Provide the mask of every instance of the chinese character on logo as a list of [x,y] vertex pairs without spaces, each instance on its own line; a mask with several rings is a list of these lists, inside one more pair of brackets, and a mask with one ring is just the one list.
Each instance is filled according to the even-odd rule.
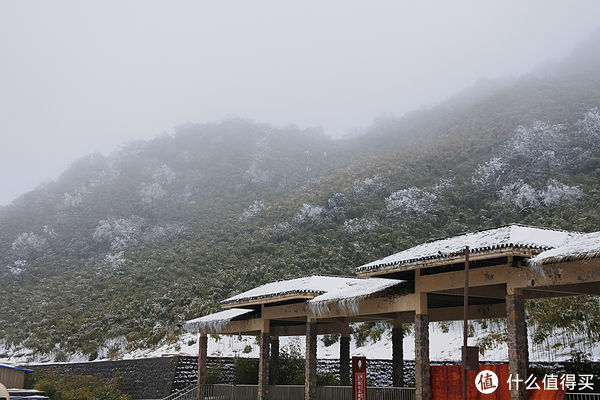
[[545,390],[558,390],[558,376],[553,374],[548,374],[550,375],[544,375],[543,382],[544,391]]
[[519,375],[517,373],[515,378],[512,377],[512,374],[509,374],[509,378],[508,378],[507,382],[509,386],[509,390],[513,390],[513,384],[514,382],[515,386],[514,390],[519,390],[519,386],[523,381],[523,379],[519,379]]
[[496,374],[492,371],[488,370],[484,370],[479,372],[475,379],[475,384],[478,391],[485,394],[493,393],[497,389],[498,385],[498,378]]
[[561,376],[561,382],[560,380],[561,387],[562,389],[571,391],[575,390],[576,384],[576,376],[573,374],[565,374]]
[[525,382],[527,391],[528,390],[539,390],[541,389],[539,385],[538,385],[536,381],[536,377],[532,374],[531,373]]
[[593,375],[589,374],[582,374],[580,375],[579,376],[580,380],[579,381],[579,386],[578,390],[580,391],[587,390],[585,389],[593,390],[593,382],[590,381],[593,377]]

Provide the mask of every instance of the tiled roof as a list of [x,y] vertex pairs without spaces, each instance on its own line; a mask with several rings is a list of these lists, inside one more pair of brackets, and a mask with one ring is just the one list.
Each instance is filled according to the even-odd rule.
[[238,303],[242,304],[247,302],[272,298],[290,295],[300,295],[307,294],[317,299],[321,298],[325,299],[330,294],[345,293],[353,291],[359,292],[366,287],[376,290],[378,288],[381,290],[392,282],[399,283],[403,281],[397,281],[378,279],[350,278],[316,275],[288,280],[272,282],[247,291],[222,301],[221,304],[234,304]]
[[484,252],[509,248],[526,248],[544,251],[561,245],[578,233],[551,229],[512,224],[507,226],[468,233],[449,238],[433,240],[369,263],[356,268],[357,272],[373,270],[398,265],[416,263],[424,261],[454,257],[463,253],[465,246],[469,246],[470,253],[474,254]]

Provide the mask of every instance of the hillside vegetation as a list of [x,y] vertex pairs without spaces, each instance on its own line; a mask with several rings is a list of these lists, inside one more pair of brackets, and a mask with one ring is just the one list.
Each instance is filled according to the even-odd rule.
[[[501,82],[479,81],[476,85],[440,105],[395,119],[381,119],[357,137],[333,140],[318,129],[280,128],[235,118],[216,123],[181,126],[173,133],[145,142],[131,143],[107,156],[92,154],[77,161],[54,182],[43,184],[0,210],[0,279],[7,294],[0,303],[0,351],[10,355],[24,348],[60,361],[78,352],[92,359],[177,339],[181,321],[217,310],[222,299],[265,282],[316,273],[352,276],[354,267],[430,239],[515,222],[581,231],[600,231],[600,61],[589,54],[600,54],[599,41],[580,47],[570,58],[535,74]],[[586,318],[567,318],[550,302],[536,302],[531,315],[541,343],[556,329],[582,333],[592,340],[600,335],[596,299],[568,299],[570,309],[593,310]]]

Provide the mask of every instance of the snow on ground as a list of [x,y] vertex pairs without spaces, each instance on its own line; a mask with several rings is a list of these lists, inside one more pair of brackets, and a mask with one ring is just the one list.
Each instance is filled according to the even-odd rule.
[[[435,361],[458,361],[460,357],[460,348],[462,344],[462,323],[458,322],[450,325],[449,331],[444,333],[438,324],[430,324],[430,360]],[[216,336],[210,335],[209,340],[209,356],[222,357],[259,357],[259,347],[255,336],[248,336],[226,335]],[[197,335],[190,333],[186,333],[181,336],[179,341],[170,345],[164,344],[157,348],[131,351],[122,355],[123,359],[135,359],[179,354],[184,355],[196,355],[198,350]],[[351,355],[362,355],[372,359],[391,359],[392,352],[389,331],[383,335],[381,340],[375,343],[368,341],[366,345],[356,348],[355,341],[351,342]],[[4,350],[0,342],[0,363],[16,365],[45,362],[51,363],[53,358],[49,355],[32,357],[33,352],[27,349],[12,349],[8,351]],[[568,359],[570,355],[566,351],[552,355],[535,347],[530,342],[530,361],[559,361]],[[327,348],[319,338],[318,343],[318,358],[324,358],[335,359],[339,358],[339,341]],[[504,344],[487,352],[479,359],[490,361],[507,361],[507,346]],[[282,350],[294,345],[304,354],[305,337],[280,337],[280,345]],[[414,359],[414,337],[411,333],[405,337],[403,342],[405,359]],[[600,343],[596,343],[593,347],[583,349],[591,354],[593,360],[600,360]],[[478,338],[485,336],[490,331],[486,330],[478,330],[474,337],[469,337],[469,345],[475,345]],[[83,362],[88,361],[87,357],[81,354],[74,354],[68,362]],[[107,359],[101,357],[95,361]]]

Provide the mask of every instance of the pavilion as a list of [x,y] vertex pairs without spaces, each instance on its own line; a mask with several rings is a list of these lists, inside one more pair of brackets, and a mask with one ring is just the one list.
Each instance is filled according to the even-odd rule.
[[[600,295],[600,233],[579,233],[513,224],[506,226],[430,241],[356,268],[357,278],[313,276],[269,283],[221,301],[223,311],[187,321],[185,329],[200,333],[199,347],[198,384],[203,385],[206,379],[207,333],[260,336],[258,400],[268,399],[269,384],[276,384],[280,336],[306,336],[305,400],[316,400],[317,334],[340,333],[340,375],[343,386],[350,383],[349,365],[350,351],[349,323],[378,320],[392,320],[393,386],[402,386],[403,375],[402,323],[414,322],[416,400],[427,400],[431,398],[429,347],[429,322],[463,319],[463,300],[465,261],[465,247],[469,246],[469,319],[507,318],[509,373],[526,377],[528,362],[528,345],[524,301],[528,299],[565,296]],[[511,390],[511,400],[525,400],[524,384],[520,390]],[[270,364],[274,373],[269,377]]]

